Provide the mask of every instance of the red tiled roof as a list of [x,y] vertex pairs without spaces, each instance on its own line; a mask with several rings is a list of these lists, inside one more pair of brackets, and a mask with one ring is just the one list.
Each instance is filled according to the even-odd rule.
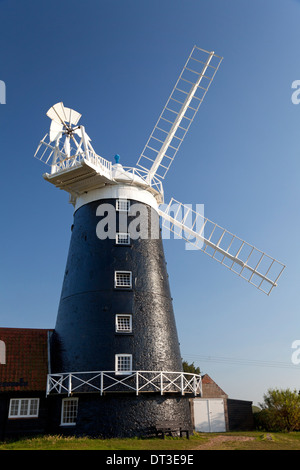
[[42,391],[46,389],[46,378],[48,371],[48,334],[53,330],[38,329],[0,328],[0,392],[15,391]]

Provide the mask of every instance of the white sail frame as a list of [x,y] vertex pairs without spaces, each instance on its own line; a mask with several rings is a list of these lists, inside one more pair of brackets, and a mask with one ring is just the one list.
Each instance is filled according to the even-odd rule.
[[155,175],[163,179],[168,171],[183,140],[203,100],[220,65],[223,58],[217,55],[213,52],[209,52],[196,46],[194,46],[166,104],[137,162],[137,166],[149,171],[149,185]]
[[[164,210],[159,209],[159,213],[163,220],[162,225],[166,228],[198,249],[204,252],[263,292],[268,295],[277,284],[279,278],[285,268],[285,265],[213,222],[206,218],[201,214],[194,211],[189,207],[179,202],[172,198],[170,202]],[[170,215],[173,209],[174,215]],[[189,225],[186,223],[189,219]]]

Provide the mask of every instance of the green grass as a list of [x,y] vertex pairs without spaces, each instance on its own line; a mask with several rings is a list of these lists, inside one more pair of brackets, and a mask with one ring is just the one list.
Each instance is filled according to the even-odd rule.
[[[133,439],[100,439],[80,438],[56,436],[45,436],[0,442],[0,450],[110,450],[114,451],[121,450],[149,450],[153,451],[168,450],[199,450],[203,449],[224,450],[300,450],[300,433],[295,432],[291,433],[265,433],[257,431],[253,432],[241,432],[231,433],[213,434],[196,433],[188,439],[167,437],[164,439],[157,438],[145,439],[131,438]],[[238,440],[249,436],[253,440]]]
[[207,437],[198,435],[191,436],[190,439],[171,437],[167,436],[165,439],[157,438],[144,439],[136,438],[93,439],[85,437],[81,438],[57,436],[45,436],[0,442],[0,450],[185,450],[190,449],[207,441]]
[[204,438],[197,438],[191,437],[190,440],[166,437],[165,439],[138,439],[134,438],[130,439],[97,439],[81,438],[54,436],[46,436],[29,439],[24,439],[0,443],[0,450],[183,450],[192,449],[194,440],[196,445],[207,440]]

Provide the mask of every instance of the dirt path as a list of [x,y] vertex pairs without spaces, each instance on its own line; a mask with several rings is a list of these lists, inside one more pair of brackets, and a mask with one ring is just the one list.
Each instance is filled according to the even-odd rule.
[[256,439],[254,437],[240,436],[215,436],[217,437],[212,437],[209,441],[202,444],[198,446],[191,450],[217,450],[221,448],[223,450],[230,450],[230,444],[227,448],[226,444],[234,443],[243,441],[243,442],[252,440]]

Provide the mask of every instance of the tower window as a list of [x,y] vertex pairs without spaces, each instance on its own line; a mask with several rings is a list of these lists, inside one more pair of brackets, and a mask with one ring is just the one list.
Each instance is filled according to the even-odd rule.
[[115,370],[116,374],[130,374],[132,371],[132,355],[130,354],[117,354],[115,357]]
[[116,244],[125,245],[129,245],[130,241],[130,237],[129,233],[123,233],[119,232],[117,233],[116,234]]
[[61,419],[61,425],[75,425],[76,423],[78,408],[78,398],[66,398],[62,400]]
[[131,288],[132,286],[132,272],[130,271],[115,271],[115,287],[127,288]]
[[117,199],[116,204],[116,210],[119,211],[128,212],[130,208],[130,202],[126,199]]
[[132,317],[130,314],[128,315],[117,314],[116,317],[116,332],[123,332],[128,333],[132,332]]

